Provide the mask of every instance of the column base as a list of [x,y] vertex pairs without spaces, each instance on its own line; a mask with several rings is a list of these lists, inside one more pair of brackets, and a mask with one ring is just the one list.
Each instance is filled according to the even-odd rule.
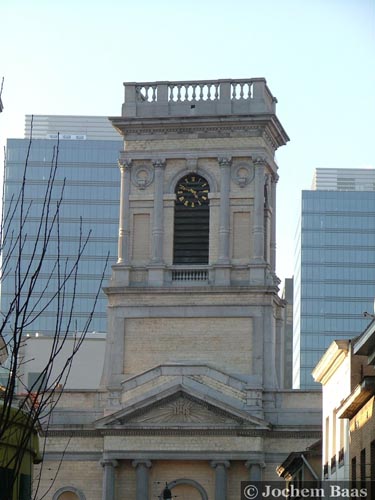
[[214,281],[215,285],[224,286],[229,286],[231,281],[231,270],[232,266],[229,264],[225,263],[221,264],[219,263],[214,266],[214,277],[215,275]]
[[266,283],[266,270],[267,266],[265,262],[257,260],[258,261],[254,261],[250,262],[249,269],[249,279],[250,285],[265,285]]
[[152,264],[148,269],[148,285],[156,287],[165,285],[164,284],[164,279],[165,265],[163,264]]
[[129,286],[130,282],[130,266],[121,264],[116,264],[112,266],[112,275],[109,284],[109,286]]

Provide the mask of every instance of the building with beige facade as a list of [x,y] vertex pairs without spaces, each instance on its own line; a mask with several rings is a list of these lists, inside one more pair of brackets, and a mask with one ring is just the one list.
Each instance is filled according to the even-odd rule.
[[242,480],[277,479],[276,467],[294,450],[304,450],[320,438],[320,393],[284,389],[284,302],[278,295],[279,281],[275,273],[276,241],[276,193],[278,170],[274,155],[289,139],[276,115],[276,101],[263,78],[256,79],[179,82],[125,83],[125,99],[121,116],[110,119],[125,140],[119,161],[121,185],[118,258],[105,291],[108,298],[108,330],[102,377],[98,389],[64,391],[48,433],[41,492],[47,491],[56,472],[56,478],[45,498],[49,500],[85,499],[90,500],[147,500],[161,497],[165,485],[181,500],[238,500]]
[[375,479],[375,373],[374,369],[375,337],[375,321],[373,320],[362,334],[353,340],[340,340],[333,342],[316,367],[313,373],[315,380],[323,385],[323,402],[322,417],[323,432],[322,461],[323,465],[322,478],[332,481],[350,481],[353,487],[369,487],[368,482]]

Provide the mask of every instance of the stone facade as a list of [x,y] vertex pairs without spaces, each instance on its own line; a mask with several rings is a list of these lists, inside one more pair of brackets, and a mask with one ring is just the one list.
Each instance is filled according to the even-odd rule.
[[[93,500],[146,499],[159,498],[166,483],[180,499],[236,500],[239,496],[240,482],[249,479],[277,479],[276,468],[293,449],[305,449],[320,437],[320,394],[284,389],[284,302],[278,296],[279,281],[275,275],[277,166],[274,159],[275,150],[289,140],[275,114],[275,100],[263,79],[193,82],[125,83],[125,100],[122,117],[111,118],[113,125],[124,136],[124,149],[120,155],[121,192],[118,260],[107,288],[109,325],[103,373],[99,390],[85,393],[85,408],[77,411],[68,391],[63,394],[49,433],[46,460],[55,465],[63,452],[64,459],[53,488],[46,498],[60,499],[55,492],[71,484],[73,493]],[[198,264],[175,264],[176,210],[181,179],[188,178],[201,179],[208,184],[208,259]],[[195,189],[186,184],[184,189],[192,198],[188,216],[194,216],[194,204],[198,205],[199,197]],[[81,469],[86,467],[91,480],[85,484]]]

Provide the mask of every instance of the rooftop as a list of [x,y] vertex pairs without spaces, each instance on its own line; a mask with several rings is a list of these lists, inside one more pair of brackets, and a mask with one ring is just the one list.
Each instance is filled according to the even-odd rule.
[[33,131],[32,135],[34,139],[49,139],[56,140],[58,133],[60,140],[117,140],[121,141],[121,137],[113,127],[107,117],[103,116],[56,115],[26,115],[25,120],[25,138],[30,138],[31,119],[33,123]]

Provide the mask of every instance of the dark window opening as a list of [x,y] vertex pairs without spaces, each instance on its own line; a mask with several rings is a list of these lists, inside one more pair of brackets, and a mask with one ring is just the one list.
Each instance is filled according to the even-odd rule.
[[175,192],[176,196],[174,224],[174,264],[208,264],[209,258],[209,201],[208,197],[209,189],[209,185],[206,179],[196,174],[192,173],[180,179],[177,183]]
[[366,449],[362,449],[360,453],[360,480],[361,488],[365,488],[366,484]]
[[356,488],[357,480],[357,466],[356,457],[353,457],[351,461],[351,476],[352,488]]

